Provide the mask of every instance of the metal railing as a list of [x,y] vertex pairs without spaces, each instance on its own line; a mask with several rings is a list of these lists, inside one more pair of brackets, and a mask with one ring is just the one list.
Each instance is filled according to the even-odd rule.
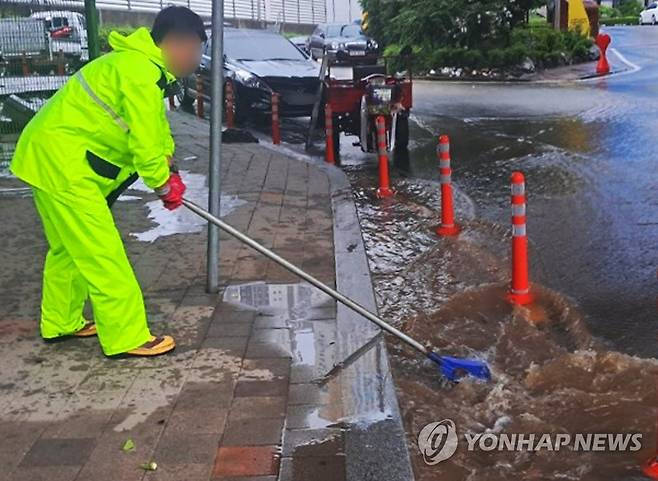
[[[90,56],[84,0],[0,0],[0,175],[6,167],[16,139],[24,126],[50,95],[65,83],[71,74],[87,62]],[[324,23],[327,17],[326,0],[224,0],[225,18],[284,23],[309,24]],[[111,10],[131,12],[156,12],[171,4],[186,6],[203,15],[209,16],[212,11],[212,0],[95,0],[98,11]]]
[[[285,22],[305,24],[314,24],[327,22],[327,0],[224,0],[224,10],[226,18],[246,19],[277,22]],[[212,9],[211,0],[96,0],[96,7],[101,10],[111,10],[145,12],[156,12],[169,5],[177,5],[186,6],[201,15],[210,16]],[[84,6],[84,0],[10,0],[6,3],[42,8],[56,7],[60,8],[64,7],[82,10]]]

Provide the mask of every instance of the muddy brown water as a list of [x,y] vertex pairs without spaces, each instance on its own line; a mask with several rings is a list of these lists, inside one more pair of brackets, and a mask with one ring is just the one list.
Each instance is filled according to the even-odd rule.
[[[534,281],[535,302],[529,307],[514,307],[504,299],[508,288],[510,232],[502,225],[478,217],[469,197],[458,192],[456,202],[463,230],[459,237],[441,239],[432,232],[438,222],[436,184],[416,179],[396,179],[397,197],[382,202],[374,196],[372,169],[363,166],[348,170],[354,188],[381,314],[425,345],[446,354],[486,359],[494,375],[491,383],[467,381],[454,385],[441,380],[436,367],[396,340],[388,339],[393,371],[416,477],[419,481],[450,480],[566,479],[599,481],[603,480],[642,479],[640,467],[656,450],[656,360],[620,352],[593,334],[576,299]],[[563,448],[559,451],[467,451],[463,434],[491,433],[572,433],[642,433],[642,449],[632,452],[582,452]],[[417,446],[417,435],[426,424],[451,418],[461,439],[455,456],[434,466],[426,464]]]

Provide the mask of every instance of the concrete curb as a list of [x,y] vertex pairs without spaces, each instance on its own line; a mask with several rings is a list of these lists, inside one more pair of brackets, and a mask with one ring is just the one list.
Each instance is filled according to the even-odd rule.
[[[365,345],[370,344],[362,354],[341,371],[343,408],[346,416],[354,420],[355,424],[346,433],[345,444],[347,481],[360,481],[368,479],[385,479],[389,481],[413,481],[414,477],[405,433],[401,417],[382,329],[339,303],[337,307],[337,360],[341,362]],[[344,293],[372,312],[377,313],[377,307],[361,228],[349,181],[345,173],[340,169],[300,155],[294,157],[310,164],[327,175],[329,179],[334,219],[334,242],[336,277],[336,287],[339,292]],[[376,420],[372,417],[375,410],[387,414]]]

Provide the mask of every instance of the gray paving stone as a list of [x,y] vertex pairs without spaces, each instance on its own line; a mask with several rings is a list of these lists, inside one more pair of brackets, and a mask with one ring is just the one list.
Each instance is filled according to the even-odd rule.
[[236,385],[235,392],[235,397],[273,396],[285,396],[288,391],[288,384],[287,380],[275,379],[276,380],[260,381],[238,381]]
[[20,466],[28,467],[47,466],[83,466],[89,458],[94,446],[94,438],[59,438],[57,439],[43,439],[37,440],[21,461]]
[[9,477],[7,478],[1,478],[10,481],[74,481],[76,478],[80,470],[80,466],[40,466],[38,467],[18,467],[10,476],[8,472],[3,473]]
[[221,442],[223,446],[232,445],[273,445],[280,444],[281,440],[284,420],[281,418],[246,418],[244,419],[234,419],[229,422]]
[[282,396],[252,396],[248,397],[236,397],[231,405],[229,416],[228,415],[229,422],[244,419],[277,418],[283,418],[286,414],[286,398]]
[[153,458],[157,462],[161,462],[172,465],[175,464],[204,464],[209,466],[213,464],[218,447],[220,435],[216,433],[206,434],[166,430],[157,445]]

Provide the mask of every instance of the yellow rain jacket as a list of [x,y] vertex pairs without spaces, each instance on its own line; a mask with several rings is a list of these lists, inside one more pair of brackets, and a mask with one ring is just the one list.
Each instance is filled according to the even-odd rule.
[[50,193],[63,190],[72,182],[88,174],[90,168],[100,175],[115,182],[106,182],[105,191],[117,187],[133,173],[137,173],[148,187],[157,188],[167,181],[169,174],[168,156],[173,155],[174,145],[165,113],[162,90],[176,78],[166,69],[160,48],[153,42],[149,30],[143,27],[126,37],[111,31],[108,40],[113,51],[86,65],[55,94],[27,125],[18,141],[10,169],[13,174],[28,183]]
[[77,73],[48,101],[28,124],[20,136],[10,168],[15,175],[32,186],[35,205],[40,216],[49,246],[44,265],[40,327],[42,338],[50,339],[71,334],[84,327],[83,307],[87,299],[91,301],[100,344],[105,355],[124,353],[151,340],[142,293],[109,208],[120,192],[140,175],[147,186],[157,189],[167,181],[170,173],[168,158],[175,150],[165,113],[164,94],[169,83],[176,79],[165,67],[160,48],[155,44],[146,28],[141,28],[126,37],[112,31],[108,39],[113,51],[90,62]]

